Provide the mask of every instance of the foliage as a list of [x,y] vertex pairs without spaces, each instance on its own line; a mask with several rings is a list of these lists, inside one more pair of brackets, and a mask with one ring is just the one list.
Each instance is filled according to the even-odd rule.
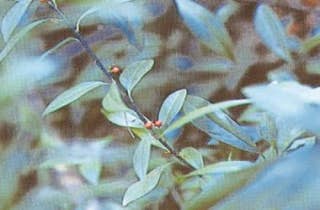
[[[317,15],[317,9],[311,9],[308,1],[301,1],[303,5],[292,4],[288,1],[261,2],[251,1],[222,0],[209,2],[189,0],[159,1],[135,0],[56,1],[52,0],[32,0],[1,1],[0,77],[2,88],[0,95],[0,210],[13,209],[191,209],[320,209],[320,203],[316,196],[320,188],[319,153],[318,139],[320,127],[319,115],[320,107],[318,80],[319,68],[320,22]],[[307,26],[298,25],[292,14],[308,19]],[[172,21],[173,27],[163,26],[165,21]],[[253,11],[249,19],[247,11]]]

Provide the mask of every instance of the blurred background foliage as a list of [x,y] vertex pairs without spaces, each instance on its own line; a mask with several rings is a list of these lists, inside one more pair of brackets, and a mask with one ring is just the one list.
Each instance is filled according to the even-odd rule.
[[[224,0],[210,1],[196,0],[201,9],[186,0],[169,1],[162,0],[56,0],[59,7],[74,24],[79,23],[79,30],[106,67],[115,64],[124,67],[137,60],[153,58],[156,63],[152,72],[147,75],[137,87],[133,95],[137,104],[150,119],[156,119],[159,108],[166,96],[178,89],[186,88],[189,94],[184,109],[185,114],[192,111],[195,104],[200,106],[213,102],[248,97],[258,105],[230,109],[228,113],[230,117],[220,116],[232,124],[231,118],[241,123],[241,128],[256,142],[263,155],[247,152],[251,150],[238,145],[232,146],[235,138],[213,123],[209,117],[199,119],[172,133],[168,137],[177,150],[190,147],[185,154],[196,148],[203,158],[204,165],[222,162],[228,165],[214,166],[215,173],[199,172],[202,176],[183,176],[191,171],[179,165],[170,166],[162,175],[158,186],[145,196],[125,206],[121,205],[124,192],[137,179],[132,166],[134,151],[139,142],[131,137],[128,131],[107,121],[101,112],[101,101],[107,90],[102,87],[50,116],[42,118],[41,114],[49,102],[60,93],[80,82],[93,80],[104,81],[105,77],[90,59],[78,42],[70,38],[72,34],[45,3],[32,1],[21,18],[8,41],[5,34],[0,40],[0,85],[0,209],[75,209],[79,210],[120,209],[221,209],[319,209],[320,172],[319,151],[316,141],[318,127],[319,102],[317,90],[295,83],[282,86],[251,86],[242,92],[243,88],[255,84],[268,82],[298,81],[314,87],[320,84],[319,40],[320,28],[320,3],[316,0],[268,1],[262,6],[251,0],[242,1]],[[173,157],[155,148],[151,153],[150,168],[168,163]],[[223,32],[207,28],[192,19],[193,11],[208,25],[206,14],[212,12],[213,22],[218,29],[225,28]],[[9,0],[0,0],[0,14],[2,18],[18,2]],[[51,18],[30,29],[28,24]],[[211,34],[222,33],[222,39],[214,40]],[[306,101],[312,105],[310,109],[305,108]],[[285,45],[278,44],[284,37]],[[217,47],[220,41],[224,49]]]

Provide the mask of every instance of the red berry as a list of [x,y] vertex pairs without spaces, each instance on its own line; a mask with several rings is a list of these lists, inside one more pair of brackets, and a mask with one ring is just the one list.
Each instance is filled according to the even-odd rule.
[[157,119],[154,123],[155,126],[157,127],[161,127],[162,125],[162,121],[158,120]]
[[49,1],[47,0],[39,0],[41,4],[42,3],[47,3]]
[[111,66],[110,70],[111,72],[111,73],[115,74],[119,74],[121,72],[121,68],[118,66]]
[[150,130],[151,129],[153,128],[153,123],[150,121],[149,121],[145,123],[144,126],[145,128]]

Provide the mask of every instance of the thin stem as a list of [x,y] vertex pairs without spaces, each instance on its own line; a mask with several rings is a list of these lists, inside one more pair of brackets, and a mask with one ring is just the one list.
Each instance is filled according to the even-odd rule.
[[51,9],[55,11],[62,19],[64,22],[72,32],[75,38],[77,38],[89,56],[93,59],[95,63],[104,74],[106,75],[110,83],[113,79],[112,74],[105,68],[101,61],[94,52],[91,48],[88,43],[72,24],[69,21],[62,11],[51,1],[48,1],[48,3]]
[[[55,11],[62,19],[67,26],[72,32],[75,38],[79,40],[80,43],[87,53],[95,62],[95,63],[100,70],[106,75],[109,81],[107,82],[115,82],[120,92],[122,99],[126,105],[134,111],[142,122],[146,123],[148,120],[140,110],[133,100],[129,95],[125,88],[123,87],[118,78],[112,75],[104,66],[101,61],[91,48],[88,43],[83,37],[77,29],[77,28],[72,25],[64,14],[56,5],[52,0],[49,0],[48,3],[51,9]],[[151,131],[152,136],[156,139],[177,159],[185,165],[191,169],[195,170],[196,168],[194,167],[189,163],[175,151],[175,149],[170,146],[166,141],[161,138],[157,138],[154,132]]]
[[163,146],[167,148],[171,155],[172,154],[174,156],[180,161],[188,167],[194,170],[195,170],[197,169],[193,166],[177,153],[166,141],[161,138],[156,138]]

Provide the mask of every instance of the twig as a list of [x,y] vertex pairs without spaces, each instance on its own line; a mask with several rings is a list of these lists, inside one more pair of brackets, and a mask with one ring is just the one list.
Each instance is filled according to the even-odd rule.
[[[62,19],[67,26],[72,32],[75,38],[77,38],[82,46],[90,57],[95,61],[95,63],[100,70],[107,76],[108,80],[109,83],[114,82],[117,86],[120,92],[122,98],[125,104],[134,111],[142,122],[146,123],[148,120],[140,110],[139,108],[132,99],[129,95],[125,88],[122,85],[117,77],[113,76],[104,66],[101,61],[91,48],[88,43],[83,37],[80,33],[75,26],[72,25],[64,14],[56,5],[52,0],[48,0],[48,3],[51,9],[57,13]],[[194,167],[178,154],[176,150],[169,145],[166,141],[161,138],[157,138],[155,133],[152,130],[151,133],[155,139],[157,139],[173,156],[185,165],[191,169],[195,170],[196,168]]]

